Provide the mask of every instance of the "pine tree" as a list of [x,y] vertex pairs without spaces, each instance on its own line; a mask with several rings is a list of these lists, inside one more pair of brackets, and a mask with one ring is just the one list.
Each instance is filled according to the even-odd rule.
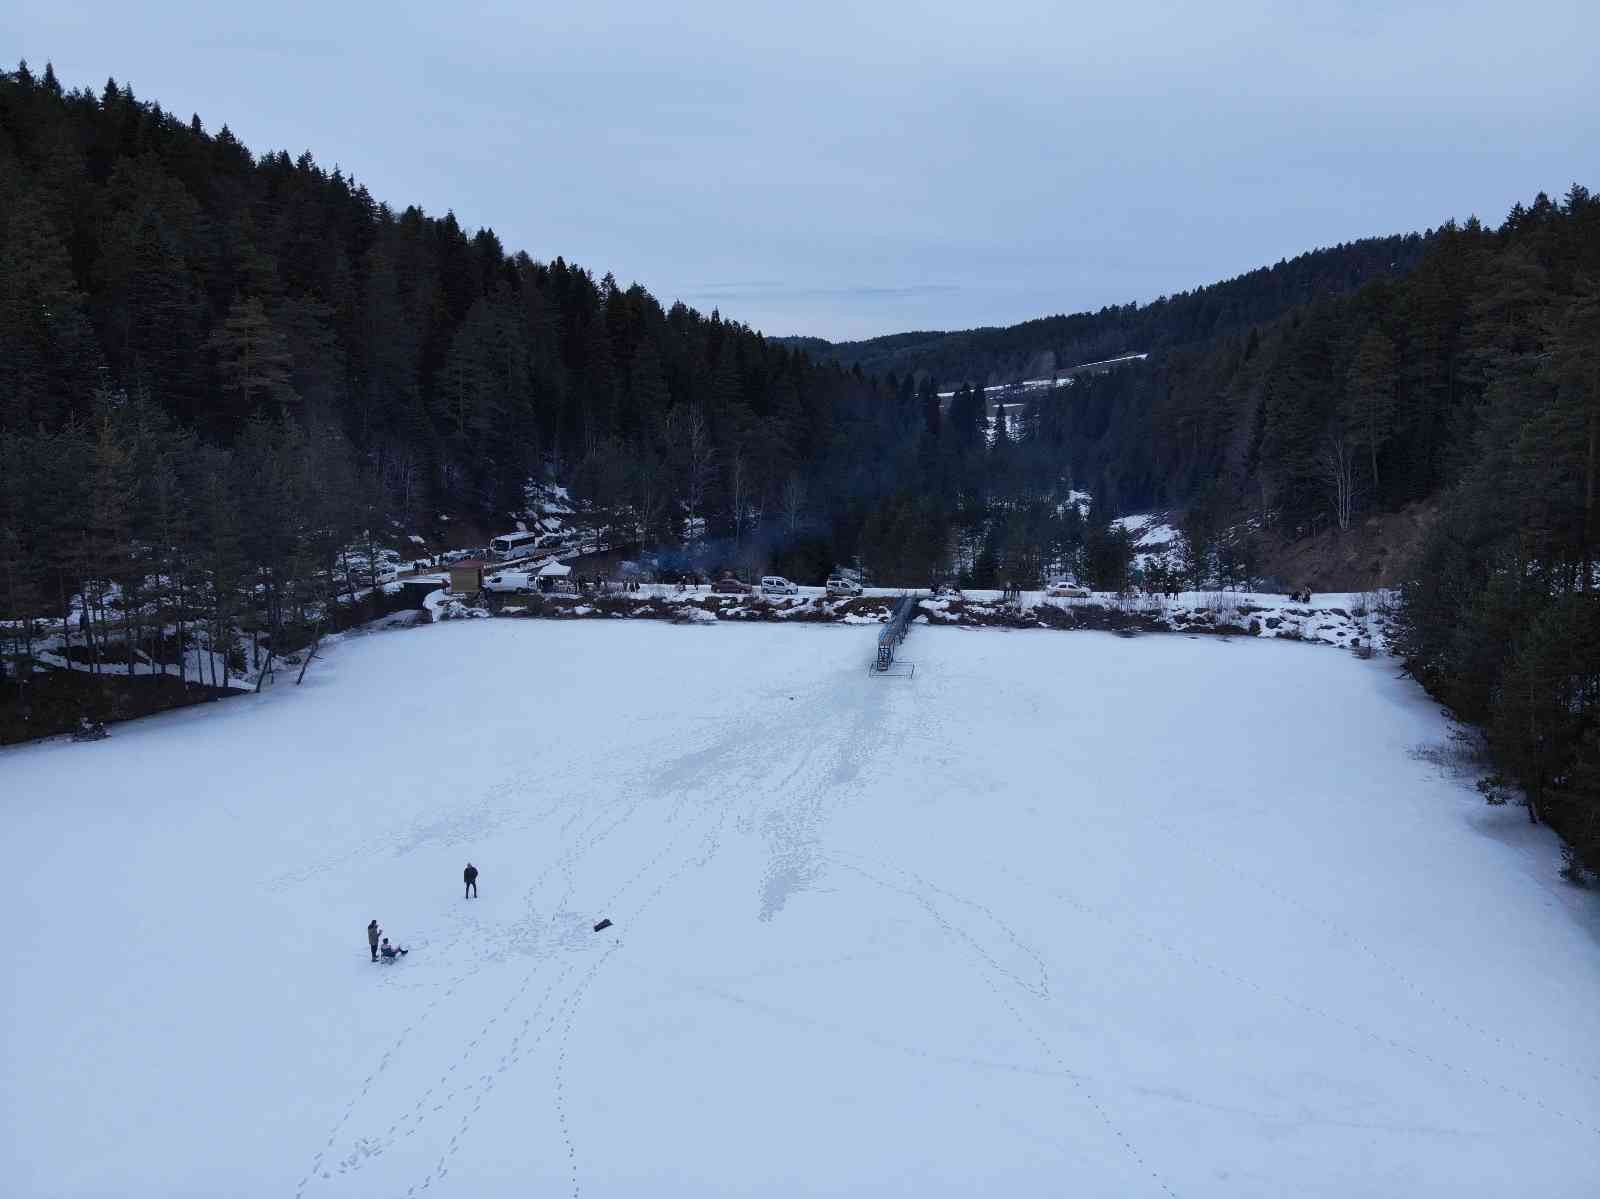
[[1374,492],[1380,488],[1378,459],[1393,435],[1397,400],[1398,368],[1393,342],[1378,329],[1368,331],[1361,341],[1350,367],[1347,379],[1347,409],[1352,433],[1360,447],[1367,452]]
[[251,297],[236,299],[222,325],[213,333],[210,344],[216,359],[220,389],[227,403],[227,420],[231,428],[258,412],[281,417],[295,409],[299,401],[290,381],[293,359],[282,334],[277,330],[259,298]]
[[99,354],[72,271],[68,254],[44,207],[27,192],[0,219],[0,429],[25,430],[57,427],[71,411],[83,412],[96,378]]

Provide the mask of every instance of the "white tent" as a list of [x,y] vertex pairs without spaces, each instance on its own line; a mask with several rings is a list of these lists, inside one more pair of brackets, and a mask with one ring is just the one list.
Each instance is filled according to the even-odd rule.
[[552,561],[540,568],[536,575],[541,578],[548,578],[565,577],[571,573],[571,568],[560,562]]

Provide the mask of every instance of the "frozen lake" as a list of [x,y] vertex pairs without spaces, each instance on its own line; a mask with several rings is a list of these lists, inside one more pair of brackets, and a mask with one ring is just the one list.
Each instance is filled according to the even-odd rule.
[[[914,680],[868,678],[875,628],[483,620],[345,640],[311,668],[305,685],[118,727],[109,741],[0,750],[0,866],[8,917],[0,1120],[0,1193],[22,1196],[597,1196],[866,1193],[1038,1196],[1490,1196],[1583,1193],[1600,1157],[1600,922],[1591,898],[1558,882],[1554,840],[1414,752],[1447,736],[1437,709],[1389,663],[1298,644],[915,628],[905,646]],[[371,963],[363,929],[372,917],[412,953],[394,967]],[[481,898],[464,900],[460,871],[479,866]]]

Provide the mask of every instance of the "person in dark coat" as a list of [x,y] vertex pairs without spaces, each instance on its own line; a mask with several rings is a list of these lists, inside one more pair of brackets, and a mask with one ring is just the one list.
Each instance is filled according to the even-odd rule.
[[477,897],[477,890],[476,881],[479,873],[476,867],[469,862],[465,868],[463,875],[465,886],[464,898],[469,897]]
[[378,923],[375,919],[369,922],[367,933],[372,960],[377,962],[381,933]]
[[391,961],[408,953],[408,949],[392,946],[386,936],[382,941],[381,947],[379,951],[384,959]]

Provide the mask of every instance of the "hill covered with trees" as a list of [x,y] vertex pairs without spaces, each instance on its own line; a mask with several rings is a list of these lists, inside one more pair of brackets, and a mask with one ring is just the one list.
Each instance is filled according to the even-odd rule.
[[1239,277],[1145,303],[1108,306],[1096,312],[1049,316],[1006,327],[944,332],[904,332],[861,341],[835,343],[802,336],[782,339],[820,361],[833,361],[877,375],[933,376],[947,387],[1008,384],[1128,353],[1151,352],[1202,344],[1275,320],[1288,311],[1322,297],[1342,295],[1378,278],[1397,278],[1416,266],[1432,237],[1432,232],[1366,239],[1313,251]]
[[[1255,574],[1245,525],[1283,539],[1338,529],[1428,498],[1443,512],[1406,590],[1404,650],[1410,668],[1464,717],[1484,723],[1506,776],[1592,855],[1600,843],[1600,629],[1594,605],[1597,473],[1600,460],[1600,206],[1584,187],[1515,207],[1498,226],[1447,223],[1430,234],[1358,241],[1159,302],[958,335],[905,334],[851,349],[763,335],[557,259],[542,263],[454,220],[380,202],[347,173],[278,151],[254,155],[227,130],[169,113],[117,83],[74,92],[24,66],[0,76],[0,600],[10,703],[31,674],[33,617],[71,627],[82,655],[156,669],[196,639],[233,656],[244,633],[280,648],[304,643],[329,607],[334,560],[351,543],[419,531],[437,544],[446,514],[501,526],[526,508],[529,481],[560,481],[622,541],[665,567],[777,569],[806,579],[858,558],[885,583],[1032,581],[1064,567],[1105,588],[1128,582],[1129,545],[1108,519],[1119,512],[1182,507],[1192,580]],[[1030,396],[998,423],[975,384],[1142,350],[1149,359]]]

